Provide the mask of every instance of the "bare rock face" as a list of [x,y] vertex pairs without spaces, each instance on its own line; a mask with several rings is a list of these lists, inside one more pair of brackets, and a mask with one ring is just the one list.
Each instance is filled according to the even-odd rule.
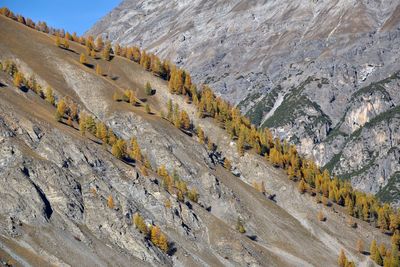
[[[102,35],[123,45],[138,45],[174,62],[190,71],[196,82],[210,84],[221,95],[241,108],[256,124],[273,129],[277,135],[291,139],[303,154],[313,157],[320,166],[325,166],[343,178],[351,171],[339,166],[352,166],[360,172],[351,177],[354,186],[375,194],[390,181],[395,184],[399,183],[392,169],[385,169],[381,179],[367,171],[362,163],[347,158],[348,163],[338,165],[339,154],[356,153],[347,146],[353,132],[365,131],[363,142],[370,142],[373,134],[365,124],[398,106],[398,96],[393,90],[398,87],[399,77],[395,74],[400,68],[399,56],[400,52],[400,6],[398,1],[294,1],[290,2],[274,1],[147,1],[125,0],[89,30],[87,34]],[[377,144],[375,148],[381,155],[385,155],[388,140]],[[391,82],[387,82],[388,76],[393,78]],[[397,196],[390,201],[399,201]]]

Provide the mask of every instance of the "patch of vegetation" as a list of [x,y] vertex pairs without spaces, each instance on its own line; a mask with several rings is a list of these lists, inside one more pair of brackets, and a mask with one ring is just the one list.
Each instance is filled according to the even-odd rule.
[[[350,134],[349,138],[347,139],[346,144],[350,142],[351,141],[358,139],[361,134],[361,133],[364,128],[362,127],[358,128],[357,130]],[[366,126],[366,125],[367,124],[363,125]]]
[[352,99],[354,99],[359,97],[363,95],[372,94],[377,91],[380,91],[384,97],[385,100],[388,101],[391,99],[389,94],[384,87],[384,84],[382,84],[382,81],[380,81],[376,83],[373,83],[359,90],[352,95]]
[[279,87],[275,88],[267,95],[253,106],[246,114],[250,119],[252,123],[256,125],[260,125],[261,124],[264,117],[273,107],[275,102],[278,97],[278,93],[282,87],[278,86]]
[[371,94],[376,91],[381,91],[385,98],[385,100],[390,100],[390,96],[388,92],[385,89],[385,85],[389,83],[394,80],[399,80],[400,78],[400,70],[389,77],[380,81],[372,83],[369,85],[360,89],[352,95],[352,98],[355,98],[365,94]]
[[255,101],[262,96],[262,94],[261,92],[257,92],[253,94],[250,94],[244,99],[240,102],[239,101],[238,107],[241,108],[246,107],[251,104],[251,103]]
[[294,135],[291,137],[290,136],[289,142],[295,144],[299,144],[300,142],[300,138],[298,136]]
[[319,105],[315,102],[309,101],[310,105],[311,106],[318,111],[321,115],[322,116],[317,116],[313,117],[313,120],[311,124],[307,124],[309,125],[305,128],[306,132],[310,135],[314,134],[313,129],[317,127],[319,126],[317,125],[326,124],[331,125],[332,123],[329,117],[324,113]]
[[377,157],[376,155],[372,157],[361,169],[353,171],[354,172],[345,173],[337,176],[340,178],[345,180],[349,180],[353,177],[359,176],[364,173],[369,169],[375,165],[374,163]]
[[264,98],[260,101],[245,114],[250,118],[252,124],[259,125],[260,125],[263,119],[265,113],[272,109],[271,108],[271,107],[266,106],[264,102],[266,98]]
[[[353,132],[346,141],[344,145],[344,147],[350,142],[355,140],[359,138],[363,129],[366,128],[371,128],[383,121],[387,121],[388,122],[393,118],[399,115],[400,113],[400,107],[396,107],[380,114],[367,123],[362,127]],[[340,159],[341,153],[334,156],[323,168],[329,170],[331,173],[334,168]],[[325,142],[331,139],[340,134],[346,137],[347,135],[341,132],[340,131],[338,126],[333,129],[333,130],[328,136],[325,140]],[[346,175],[354,176],[362,174],[362,173],[357,172],[356,174],[351,173]],[[364,171],[369,168],[363,168]],[[340,123],[337,124],[340,125]],[[340,175],[343,176],[345,175]]]
[[381,201],[390,202],[396,201],[400,195],[400,172],[395,172],[389,179],[387,184],[382,188],[379,191],[376,195]]
[[327,136],[324,141],[326,143],[330,142],[331,140],[339,136],[342,136],[346,138],[348,135],[340,130],[340,125],[338,124],[335,128],[331,130]]
[[370,128],[383,121],[390,122],[391,119],[395,117],[397,117],[398,114],[400,114],[400,105],[380,114],[372,119],[370,120],[372,121],[367,122],[364,127]]
[[329,173],[332,173],[334,168],[339,161],[341,156],[342,156],[342,152],[339,153],[334,155],[328,163],[326,164],[325,165],[322,169],[325,170],[325,169],[329,171]]
[[[398,72],[383,80],[373,83],[368,86],[364,87],[356,92],[352,95],[351,99],[354,99],[363,95],[370,94],[376,91],[380,91],[388,102],[390,99],[389,93],[385,90],[384,85],[395,79],[400,79],[400,72]],[[390,110],[382,113],[377,116],[367,123],[362,127],[351,134],[350,137],[351,140],[355,140],[360,134],[363,127],[372,127],[377,123],[383,120],[387,120],[391,118],[395,113],[399,113],[400,109],[396,107],[396,108]],[[348,107],[344,114],[334,129],[330,133],[325,141],[327,141],[337,136],[338,135],[347,136],[346,134],[340,131],[340,127],[343,123],[345,119],[346,115],[348,111]],[[322,83],[328,82],[326,78],[322,78]]]
[[[400,114],[400,107],[395,107],[391,109],[379,114],[368,122],[362,127],[353,132],[351,135],[349,135],[344,145],[345,146],[351,141],[358,139],[364,127],[371,128],[383,121],[389,121],[393,118]],[[400,79],[400,72],[396,72],[396,73],[385,79],[372,84],[361,89],[353,94],[352,98],[360,97],[361,95],[370,94],[377,90],[381,92],[384,96],[387,101],[391,98],[388,93],[383,86],[393,80]],[[340,131],[340,126],[343,124],[347,111],[346,111],[344,116],[340,120],[334,129],[330,133],[324,141],[324,142],[328,142],[337,136],[340,135],[347,137],[347,135]],[[322,168],[332,171],[340,158],[341,154],[337,154]],[[355,174],[352,175],[355,176]]]
[[[293,121],[297,118],[301,116],[309,116],[304,111],[306,107],[312,107],[319,112],[322,116],[315,116],[312,125],[316,125],[320,123],[331,123],[330,119],[323,112],[318,104],[309,100],[306,96],[302,95],[306,85],[310,84],[312,82],[318,80],[313,77],[309,77],[303,82],[289,94],[285,98],[280,106],[275,110],[274,114],[263,123],[262,127],[275,127],[283,125],[289,123]],[[307,128],[311,131],[311,127]]]
[[383,121],[390,122],[390,120],[396,117],[400,114],[400,106],[397,106],[385,112],[381,113],[372,119],[363,126],[352,133],[346,143],[350,141],[355,140],[359,137],[361,133],[364,128],[368,128],[369,129],[375,126],[379,123]]
[[329,84],[329,80],[328,79],[323,77],[321,80],[321,83],[324,84]]

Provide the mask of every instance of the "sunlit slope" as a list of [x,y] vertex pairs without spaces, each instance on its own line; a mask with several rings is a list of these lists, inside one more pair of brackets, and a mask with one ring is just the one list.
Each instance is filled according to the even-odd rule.
[[[89,67],[79,63],[79,55],[86,52],[83,46],[71,42],[69,51],[55,46],[53,38],[0,16],[0,60],[13,59],[23,72],[35,75],[41,84],[52,86],[58,97],[67,96],[108,125],[120,136],[126,139],[135,136],[154,169],[164,164],[171,173],[175,170],[180,177],[200,192],[199,203],[181,203],[161,186],[158,175],[153,171],[145,178],[138,170],[138,165],[116,159],[94,136],[81,136],[75,124],[72,128],[54,119],[55,108],[31,91],[26,92],[13,86],[11,77],[2,72],[0,76],[0,123],[1,141],[0,157],[3,161],[0,170],[1,195],[5,195],[5,204],[0,210],[2,229],[16,228],[16,236],[6,230],[1,230],[0,248],[17,262],[41,266],[43,262],[84,266],[99,265],[129,266],[145,262],[151,265],[199,265],[310,266],[336,266],[339,249],[344,248],[349,258],[357,262],[366,262],[368,258],[355,250],[356,240],[361,239],[367,244],[374,238],[389,243],[389,239],[370,226],[357,220],[358,228],[354,229],[346,225],[346,217],[339,207],[325,207],[316,203],[312,197],[298,193],[295,186],[281,170],[276,169],[259,156],[250,151],[240,158],[228,135],[210,119],[199,119],[193,106],[188,104],[179,96],[169,94],[166,82],[145,71],[138,65],[120,57],[114,57],[110,61],[89,58]],[[165,109],[169,98],[187,111],[196,125],[201,125],[207,134],[218,146],[218,150],[229,157],[242,175],[241,179],[210,160],[206,147],[198,142],[196,137],[187,135],[159,116],[160,111]],[[132,226],[132,217],[137,211],[162,228],[175,248],[174,252],[167,256],[153,246]],[[142,104],[138,106],[112,100],[114,92],[122,93],[126,88],[135,90]],[[264,181],[268,193],[276,194],[276,202],[270,200],[251,186],[253,181]],[[246,234],[240,234],[235,228],[238,216],[245,222]],[[144,84],[149,81],[157,92],[149,97],[144,94]],[[115,209],[107,208],[107,199],[111,194],[115,202]],[[317,214],[321,209],[328,219],[323,223],[317,219]],[[143,108],[144,103],[150,103],[153,113],[148,115]],[[104,75],[96,74],[94,66],[100,64]],[[51,216],[45,213],[49,204],[53,212]],[[167,199],[171,202],[170,208],[165,204]],[[27,243],[29,248],[29,254],[24,248]]]

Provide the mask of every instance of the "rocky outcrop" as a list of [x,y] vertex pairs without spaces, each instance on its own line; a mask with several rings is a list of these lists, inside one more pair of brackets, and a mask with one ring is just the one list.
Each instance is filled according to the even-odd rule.
[[[197,83],[208,83],[221,95],[238,106],[258,125],[271,127],[278,136],[290,138],[304,155],[313,157],[322,167],[327,164],[330,169],[347,142],[347,136],[358,130],[374,117],[399,104],[395,95],[389,92],[395,81],[381,90],[380,85],[370,87],[375,83],[387,78],[400,69],[398,60],[400,49],[400,21],[398,16],[399,4],[395,1],[374,2],[345,0],[335,1],[303,1],[290,3],[279,1],[171,1],[167,3],[160,1],[141,1],[125,0],[89,30],[87,34],[100,35],[123,45],[138,45],[189,70]],[[364,184],[361,179],[353,182],[369,192],[375,192],[380,182],[368,173],[362,173],[366,178]],[[348,171],[336,169],[338,175],[343,176]]]

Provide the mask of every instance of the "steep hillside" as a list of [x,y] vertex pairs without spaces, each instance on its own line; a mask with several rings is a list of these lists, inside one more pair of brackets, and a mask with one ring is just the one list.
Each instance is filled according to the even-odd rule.
[[[348,216],[342,207],[333,203],[318,203],[311,188],[307,190],[312,194],[300,194],[298,184],[290,180],[282,169],[273,166],[254,151],[248,150],[241,157],[230,136],[212,118],[198,118],[196,107],[179,95],[169,93],[167,82],[144,70],[140,65],[114,54],[109,61],[88,56],[85,64],[80,63],[86,47],[72,41],[68,48],[56,46],[56,37],[29,28],[8,18],[0,16],[0,60],[3,70],[0,74],[0,194],[3,200],[0,209],[0,260],[16,266],[48,266],[52,265],[89,266],[246,266],[332,266],[336,266],[339,252],[342,248],[350,260],[364,266],[373,264],[367,255],[356,250],[356,241],[363,241],[366,250],[373,239],[390,247],[390,237],[369,223]],[[188,113],[193,125],[202,127],[206,135],[219,149],[210,149],[199,141],[194,132],[179,129],[160,115],[166,111],[170,99]],[[110,146],[113,134],[124,140],[136,138],[144,157],[148,159],[151,166],[146,167],[146,160],[134,160],[132,156],[118,157],[116,142]],[[79,120],[68,121],[64,113],[56,118],[63,100],[77,104],[79,111]],[[135,214],[140,214],[147,228],[160,229],[168,241],[168,248],[163,247],[159,232],[146,235]],[[114,95],[122,95],[127,88],[134,90],[137,97],[135,104],[112,100]],[[98,130],[103,121],[108,129],[106,141],[100,138],[102,134],[91,130],[85,118],[94,117]],[[32,75],[45,92],[43,97],[32,89]],[[150,82],[155,91],[153,96],[145,96],[145,82]],[[198,200],[180,192],[194,189],[198,191]],[[224,167],[218,162],[228,156],[234,168]],[[266,193],[260,192],[252,186],[255,182],[266,186]],[[48,86],[53,88],[56,103],[50,100]],[[18,73],[23,73],[29,81],[19,82]],[[144,106],[147,102],[153,112],[146,112]],[[96,73],[95,66],[101,66],[102,73]],[[173,185],[167,183],[167,177],[173,179]],[[180,190],[185,181],[188,189]],[[16,62],[16,70],[10,62]]]
[[[320,166],[324,166],[342,178],[351,179],[353,185],[367,192],[376,193],[386,199],[399,204],[400,198],[397,192],[400,182],[396,174],[400,168],[398,161],[398,136],[391,128],[398,128],[398,121],[394,118],[387,123],[381,119],[395,113],[393,109],[398,106],[398,80],[400,45],[400,6],[398,1],[353,1],[349,0],[329,1],[236,1],[142,1],[125,0],[87,32],[95,36],[100,34],[123,45],[138,45],[164,58],[168,58],[189,70],[197,82],[209,84],[224,98],[237,105],[249,116],[255,124],[272,128],[277,135],[288,138],[295,143],[303,154],[314,158]],[[374,124],[366,124],[373,120]]]

